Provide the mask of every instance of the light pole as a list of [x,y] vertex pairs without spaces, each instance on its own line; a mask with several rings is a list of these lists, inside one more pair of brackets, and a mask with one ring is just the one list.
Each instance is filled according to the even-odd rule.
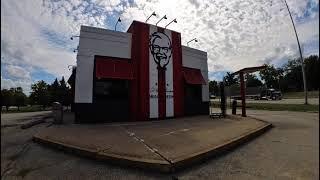
[[193,41],[197,42],[199,41],[195,38],[187,42],[187,47],[189,43]]
[[305,99],[305,103],[303,104],[308,104],[308,98],[307,87],[306,76],[305,71],[303,58],[301,49],[299,40],[296,30],[294,22],[290,11],[287,3],[286,0],[283,0],[283,2],[284,2],[289,13],[290,17],[294,30],[298,46],[300,55],[301,64],[303,79],[304,91]]

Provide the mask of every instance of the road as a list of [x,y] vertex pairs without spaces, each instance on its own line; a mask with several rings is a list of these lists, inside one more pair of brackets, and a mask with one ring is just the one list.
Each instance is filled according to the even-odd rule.
[[[246,99],[246,102],[249,103],[262,103],[279,104],[304,104],[304,99],[290,99],[274,100],[260,100]],[[308,98],[308,103],[310,104],[319,105],[319,98]],[[211,101],[215,102],[219,102],[221,100],[217,99],[215,99]],[[230,99],[228,99],[227,101],[229,104],[230,100]],[[239,99],[238,101],[240,101]]]
[[38,112],[33,112],[15,113],[5,113],[1,114],[1,126],[19,125],[20,124],[24,123],[28,121],[30,121],[35,118],[41,117],[49,115],[52,111],[40,111]]
[[173,174],[162,174],[154,172],[148,172],[136,169],[119,167],[103,162],[99,162],[92,160],[65,153],[35,144],[31,140],[32,135],[41,129],[45,129],[47,124],[41,124],[25,130],[15,127],[7,127],[1,129],[1,175],[3,179],[20,179],[23,177],[26,179],[172,179],[173,176],[179,179],[241,179],[245,180],[268,179],[319,179],[319,113],[314,113],[275,111],[268,111],[248,110],[249,115],[268,121],[274,124],[274,128],[257,138],[219,157],[213,158],[203,163]]

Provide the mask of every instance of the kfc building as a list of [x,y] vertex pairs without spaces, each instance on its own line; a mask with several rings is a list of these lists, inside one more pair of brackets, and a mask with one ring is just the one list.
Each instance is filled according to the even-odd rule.
[[77,122],[116,121],[140,121],[156,119],[162,119],[192,115],[209,114],[209,97],[208,78],[207,53],[202,51],[181,45],[181,34],[177,32],[137,21],[133,21],[127,32],[120,32],[92,27],[85,26],[81,26],[76,69],[73,75],[74,77],[73,85],[74,89],[74,110]]

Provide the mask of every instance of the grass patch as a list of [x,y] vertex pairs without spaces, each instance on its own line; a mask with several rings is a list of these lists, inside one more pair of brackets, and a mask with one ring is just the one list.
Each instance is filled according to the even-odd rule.
[[[276,111],[288,111],[307,112],[319,112],[319,105],[307,104],[309,105],[299,104],[279,104],[261,103],[246,103],[247,109],[263,110]],[[211,105],[211,107],[218,108],[220,108],[220,104],[218,103],[214,103],[216,104]],[[242,104],[237,103],[239,104],[238,105],[237,109],[241,109],[242,108],[238,106]],[[228,104],[227,107],[231,109],[231,107],[228,102]]]
[[[287,92],[283,94],[283,98],[290,99],[297,99],[304,98],[304,93],[303,91],[301,92]],[[308,97],[311,98],[319,98],[319,91],[308,91]]]
[[18,111],[17,107],[10,107],[8,111],[7,112],[5,107],[2,107],[2,109],[1,113],[18,113],[29,112],[42,111],[46,111],[51,110],[51,107],[47,107],[44,109],[43,110],[42,106],[36,105],[32,106],[24,106],[20,107],[20,110]]

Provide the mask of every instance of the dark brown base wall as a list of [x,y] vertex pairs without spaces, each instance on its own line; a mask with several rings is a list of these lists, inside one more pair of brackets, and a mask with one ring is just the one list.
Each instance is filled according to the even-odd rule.
[[92,123],[109,122],[128,121],[128,119],[130,119],[129,107],[129,103],[126,101],[107,101],[109,102],[99,103],[75,103],[74,105],[75,119],[75,123]]
[[[75,123],[92,123],[113,122],[119,122],[130,121],[131,117],[130,116],[129,103],[125,101],[108,101],[110,102],[98,103],[75,103],[74,105],[75,119]],[[209,115],[209,102],[195,103],[197,104],[190,103],[185,108],[185,112],[184,116],[197,115]]]

